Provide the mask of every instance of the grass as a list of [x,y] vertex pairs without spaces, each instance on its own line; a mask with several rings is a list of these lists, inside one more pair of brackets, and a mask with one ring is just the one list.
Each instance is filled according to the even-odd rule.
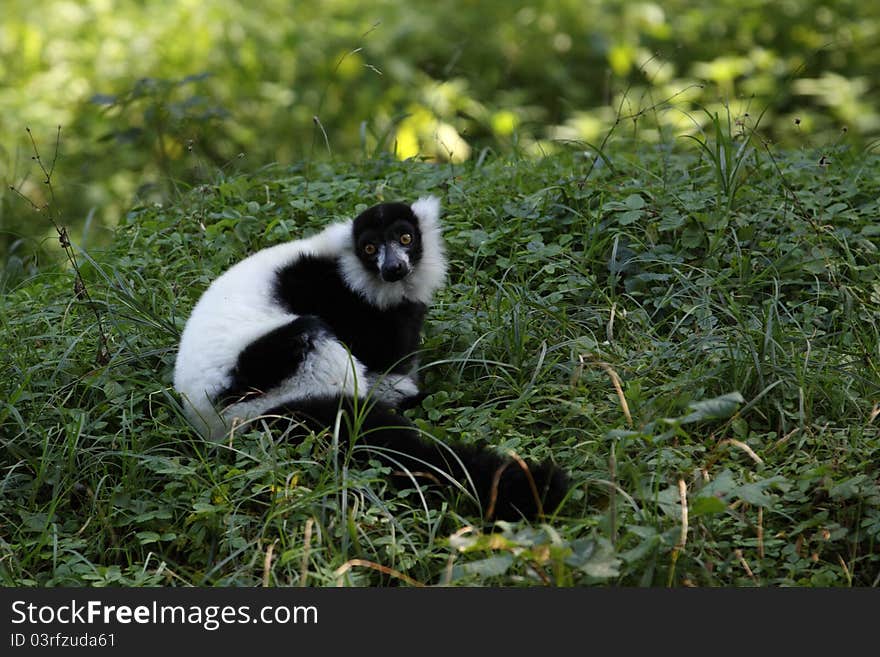
[[[0,582],[6,585],[396,585],[877,586],[880,582],[880,266],[878,260],[880,160],[845,142],[826,148],[777,153],[750,135],[730,133],[716,117],[703,141],[653,145],[613,141],[603,149],[604,167],[578,149],[539,161],[481,158],[475,163],[451,166],[382,159],[266,169],[255,175],[220,175],[167,206],[134,207],[122,221],[110,251],[76,254],[92,301],[75,296],[71,271],[51,268],[18,283],[8,279],[0,315],[3,378],[0,382]],[[449,282],[429,312],[422,354],[424,387],[432,394],[410,416],[440,439],[486,440],[524,457],[553,459],[572,473],[573,491],[562,509],[542,523],[484,525],[464,500],[390,487],[377,468],[353,469],[333,458],[325,435],[295,445],[276,440],[258,426],[233,442],[208,446],[188,428],[170,384],[176,344],[187,314],[203,288],[225,267],[258,248],[300,236],[381,200],[412,199],[429,192],[442,195],[451,266]],[[109,336],[105,355],[95,309]]]

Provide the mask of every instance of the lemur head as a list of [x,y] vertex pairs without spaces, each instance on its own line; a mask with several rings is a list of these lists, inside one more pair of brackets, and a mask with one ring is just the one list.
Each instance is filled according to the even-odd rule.
[[406,300],[428,304],[435,291],[443,285],[446,271],[446,261],[440,221],[440,203],[438,197],[426,196],[409,205],[405,203],[383,203],[365,210],[352,223],[351,233],[352,243],[340,256],[341,271],[348,286],[378,308],[385,309]]
[[353,237],[356,254],[365,269],[378,275],[384,282],[393,283],[399,281],[410,275],[421,259],[423,251],[422,237],[418,219],[411,206],[403,203],[383,203],[367,209],[353,221]]

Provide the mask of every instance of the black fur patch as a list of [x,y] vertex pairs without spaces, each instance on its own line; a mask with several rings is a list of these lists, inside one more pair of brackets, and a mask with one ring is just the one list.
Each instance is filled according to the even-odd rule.
[[328,326],[317,317],[305,315],[267,333],[248,345],[238,356],[236,365],[232,373],[232,383],[228,388],[217,395],[218,399],[230,404],[254,392],[265,392],[277,386],[285,379],[294,374],[313,348],[315,339],[328,333]]
[[276,297],[285,308],[298,315],[315,315],[321,318],[336,337],[350,349],[354,356],[372,372],[381,373],[388,371],[406,373],[413,360],[412,356],[419,346],[420,332],[427,307],[421,303],[408,301],[380,311],[347,287],[342,278],[335,259],[303,257],[279,272],[276,287]]

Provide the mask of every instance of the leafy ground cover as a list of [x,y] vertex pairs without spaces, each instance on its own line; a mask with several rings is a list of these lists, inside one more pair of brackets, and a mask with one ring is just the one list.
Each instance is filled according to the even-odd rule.
[[[614,142],[604,153],[571,150],[538,160],[498,159],[487,153],[465,164],[432,164],[378,157],[351,163],[311,163],[215,177],[168,204],[136,207],[125,216],[108,251],[76,253],[88,297],[67,268],[45,269],[7,291],[0,313],[0,442],[0,581],[7,585],[467,585],[876,586],[880,581],[880,267],[878,263],[880,166],[877,156],[842,143],[824,148],[779,152],[717,117],[708,133],[673,143]],[[331,455],[325,435],[290,445],[257,428],[229,443],[206,445],[187,427],[169,382],[177,340],[192,303],[215,275],[251,251],[310,232],[381,200],[411,199],[428,192],[442,196],[451,265],[449,282],[430,310],[422,355],[424,388],[431,393],[410,415],[438,439],[486,440],[524,457],[551,458],[571,472],[573,489],[564,506],[538,523],[484,524],[465,500],[444,499],[428,491],[392,489],[377,468],[351,468]]]
[[117,0],[4,0],[0,42],[0,180],[0,263],[12,256],[37,269],[54,251],[44,248],[48,232],[4,189],[11,183],[37,197],[44,191],[37,176],[28,177],[30,149],[26,126],[47,143],[58,125],[63,126],[65,159],[58,165],[69,184],[59,188],[71,234],[90,248],[102,246],[133,198],[168,201],[171,179],[200,180],[187,155],[193,149],[215,168],[231,163],[251,171],[268,162],[291,163],[328,154],[349,159],[373,150],[438,159],[475,159],[485,146],[504,154],[555,152],[562,140],[596,143],[621,113],[634,117],[652,107],[655,120],[678,134],[698,131],[705,119],[694,108],[735,105],[738,113],[765,111],[763,126],[776,142],[799,145],[805,137],[827,140],[845,128],[868,143],[880,137],[880,92],[876,72],[880,66],[880,3],[855,0],[801,0],[776,4],[735,0],[666,0],[662,2],[615,0],[547,0],[438,3],[428,0],[361,2],[350,0],[237,2],[233,0],[156,0],[148,3]]

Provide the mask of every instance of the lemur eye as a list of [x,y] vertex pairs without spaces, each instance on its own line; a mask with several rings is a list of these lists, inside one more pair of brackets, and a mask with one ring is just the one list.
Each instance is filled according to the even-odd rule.
[[404,233],[399,237],[399,241],[402,245],[406,246],[412,243],[412,235],[408,233]]
[[376,246],[371,243],[367,243],[363,248],[364,253],[369,256],[371,256],[375,254],[377,250]]

